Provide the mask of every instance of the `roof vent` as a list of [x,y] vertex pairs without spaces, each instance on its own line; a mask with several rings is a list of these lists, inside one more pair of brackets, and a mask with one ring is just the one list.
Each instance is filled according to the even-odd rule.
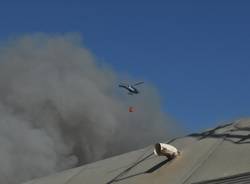
[[158,156],[165,156],[169,159],[172,159],[181,153],[173,146],[169,144],[161,143],[156,143],[154,147],[154,154]]

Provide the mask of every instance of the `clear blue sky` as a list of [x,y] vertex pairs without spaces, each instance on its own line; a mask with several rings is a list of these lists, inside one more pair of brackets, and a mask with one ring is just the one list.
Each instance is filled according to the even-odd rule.
[[31,1],[2,1],[0,7],[0,40],[5,40],[11,36],[37,32],[53,33],[80,32],[84,39],[85,44],[96,56],[110,65],[119,72],[128,73],[133,76],[147,80],[155,84],[162,96],[164,110],[178,120],[190,131],[195,131],[214,126],[215,124],[240,117],[250,116],[250,9],[250,1],[231,1],[227,0],[221,1],[185,1],[181,2],[173,1],[125,1],[121,2],[117,1],[93,1],[89,2],[83,1],[44,1],[39,2]]

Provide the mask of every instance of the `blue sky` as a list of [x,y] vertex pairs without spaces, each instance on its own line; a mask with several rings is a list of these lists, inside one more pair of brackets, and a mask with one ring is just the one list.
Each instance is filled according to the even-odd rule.
[[55,34],[59,33],[78,32],[82,34],[85,45],[102,61],[107,63],[118,72],[127,73],[135,77],[149,81],[155,85],[162,97],[162,103],[164,110],[183,125],[189,131],[195,131],[215,126],[221,122],[249,116],[250,96],[250,11],[250,1],[196,1],[133,1],[129,2],[107,1],[88,1],[42,1],[38,2],[32,1],[11,1],[1,2],[0,11],[0,40],[5,40],[12,36],[40,32]]

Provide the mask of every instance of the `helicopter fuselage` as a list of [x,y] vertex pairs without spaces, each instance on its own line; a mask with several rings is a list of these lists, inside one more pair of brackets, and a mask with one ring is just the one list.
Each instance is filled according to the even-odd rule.
[[119,87],[126,88],[124,89],[128,90],[130,95],[134,94],[138,94],[139,93],[138,88],[137,90],[134,86],[130,85],[119,85]]
[[139,92],[134,86],[128,85],[130,86],[127,86],[128,91],[135,94],[138,94]]

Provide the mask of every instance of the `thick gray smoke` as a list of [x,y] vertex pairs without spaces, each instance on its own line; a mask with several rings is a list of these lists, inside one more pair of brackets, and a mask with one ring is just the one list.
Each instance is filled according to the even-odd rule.
[[[135,96],[128,96],[126,92],[117,88],[118,80],[117,74],[107,67],[99,64],[94,57],[82,44],[80,37],[76,35],[52,36],[38,35],[20,37],[3,44],[0,49],[0,183],[18,183],[55,172],[100,159],[144,146],[160,139],[164,140],[172,135],[174,125],[167,120],[160,108],[160,101],[154,88],[148,85],[142,86],[142,94]],[[131,104],[136,109],[134,113],[129,113],[128,108]]]

